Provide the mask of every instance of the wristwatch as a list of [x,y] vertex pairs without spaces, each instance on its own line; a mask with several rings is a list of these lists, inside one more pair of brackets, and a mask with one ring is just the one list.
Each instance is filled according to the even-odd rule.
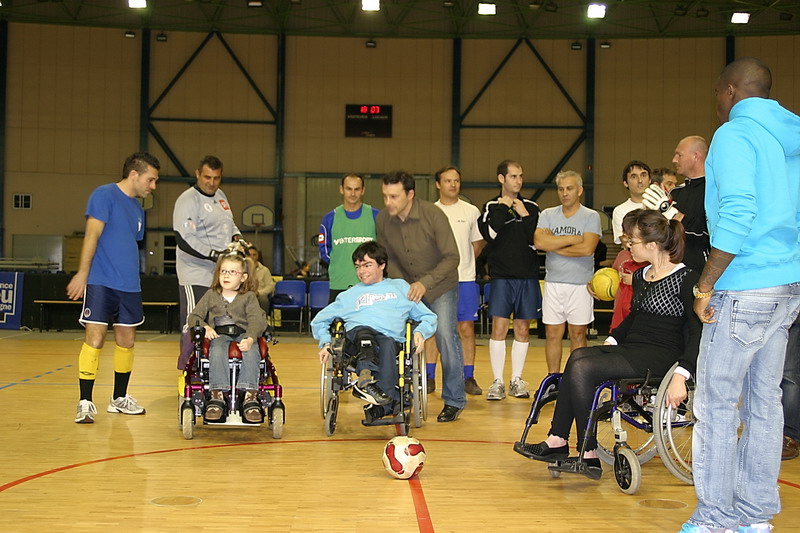
[[697,284],[693,286],[692,291],[695,298],[708,298],[712,297],[713,289],[706,292],[704,292],[700,291],[698,286]]

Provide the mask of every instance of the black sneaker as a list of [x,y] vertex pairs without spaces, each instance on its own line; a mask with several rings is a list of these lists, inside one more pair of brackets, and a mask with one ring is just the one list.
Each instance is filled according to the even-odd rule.
[[378,387],[376,383],[372,382],[365,385],[354,384],[353,395],[373,405],[379,405],[381,406],[388,405],[392,402],[391,398]]
[[385,416],[385,410],[383,406],[377,405],[367,405],[363,407],[364,411],[364,419],[365,423],[369,424],[373,423],[377,420]]
[[482,390],[477,383],[474,377],[465,379],[464,388],[466,393],[472,395],[482,395]]

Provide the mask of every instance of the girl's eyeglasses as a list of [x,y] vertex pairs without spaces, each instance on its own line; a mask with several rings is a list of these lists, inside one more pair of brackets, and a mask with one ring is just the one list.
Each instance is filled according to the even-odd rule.
[[221,269],[220,272],[221,275],[232,275],[230,276],[240,275],[244,272],[236,270]]

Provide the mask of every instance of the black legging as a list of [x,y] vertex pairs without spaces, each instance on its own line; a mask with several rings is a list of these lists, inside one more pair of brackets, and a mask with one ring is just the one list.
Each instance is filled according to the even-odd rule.
[[[571,427],[574,421],[578,440],[579,449],[582,442],[590,413],[594,394],[598,385],[607,380],[640,377],[646,373],[646,369],[635,368],[611,346],[596,347],[598,346],[575,349],[569,358],[559,385],[558,397],[549,434],[563,438],[568,440]],[[596,435],[590,435],[586,450],[593,450],[597,448]]]

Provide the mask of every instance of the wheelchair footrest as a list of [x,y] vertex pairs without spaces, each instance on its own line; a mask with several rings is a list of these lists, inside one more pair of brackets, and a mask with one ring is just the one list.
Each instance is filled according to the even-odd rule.
[[391,417],[388,416],[369,422],[366,420],[362,420],[361,422],[363,426],[371,427],[374,426],[388,426],[397,424],[406,423],[406,419],[402,413],[401,413]]
[[590,466],[586,461],[579,458],[573,458],[561,461],[557,461],[547,466],[550,471],[580,474],[585,476],[590,479],[595,480],[599,480],[602,475],[602,469],[598,467]]
[[221,422],[203,421],[204,424],[210,426],[225,426],[248,427],[259,427],[263,425],[263,423],[251,423],[244,421],[238,413],[229,413],[225,420]]

